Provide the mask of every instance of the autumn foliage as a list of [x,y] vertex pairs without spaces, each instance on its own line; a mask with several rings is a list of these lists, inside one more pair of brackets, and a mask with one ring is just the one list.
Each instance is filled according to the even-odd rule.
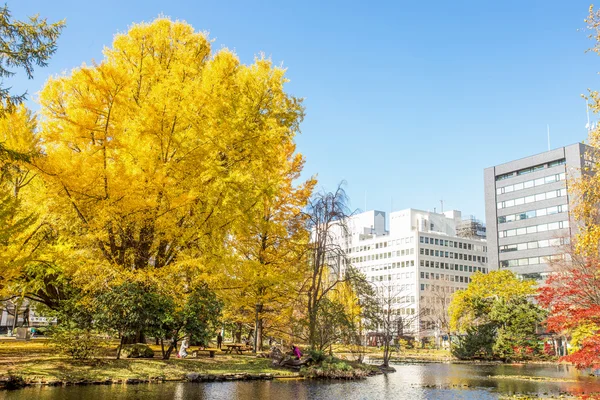
[[[230,321],[255,327],[254,335],[285,325],[306,275],[306,254],[309,237],[303,213],[317,180],[300,180],[304,159],[296,150],[295,139],[304,115],[302,100],[285,92],[286,71],[260,54],[251,64],[243,64],[234,52],[225,48],[215,51],[208,36],[184,22],[160,17],[150,23],[133,24],[127,32],[118,34],[99,62],[81,65],[67,73],[49,78],[40,94],[40,117],[22,108],[11,110],[0,121],[0,294],[42,302],[64,320],[88,313],[72,324],[101,330],[102,313],[121,316],[123,321],[111,316],[109,330],[139,341],[147,334],[169,340],[194,335],[186,321],[220,320],[220,301],[225,301],[225,316]],[[162,318],[156,313],[153,328],[130,317],[136,312],[114,312],[115,301],[100,301],[120,289],[124,298],[140,297],[134,289],[143,288],[144,297],[154,302],[143,309],[161,308]],[[208,315],[191,315],[188,309],[199,288],[217,296],[219,305]],[[216,323],[203,340],[216,333]]]
[[550,312],[546,323],[548,330],[558,333],[568,333],[576,339],[572,344],[576,345],[573,352],[562,359],[565,361],[572,362],[579,368],[595,367],[600,366],[600,333],[598,329],[600,325],[600,266],[597,260],[575,257],[570,265],[562,265],[546,280],[546,285],[539,288],[538,302]]
[[[579,368],[596,367],[600,366],[600,263],[598,259],[600,238],[600,165],[597,152],[591,149],[600,147],[600,129],[590,127],[588,140],[591,147],[586,155],[589,160],[581,171],[571,171],[570,187],[572,191],[572,196],[576,203],[572,215],[578,222],[578,230],[576,240],[572,249],[566,251],[570,255],[565,262],[553,262],[555,271],[547,280],[545,285],[539,289],[538,302],[550,312],[547,321],[548,330],[571,338],[571,353],[561,359],[573,363]],[[600,55],[600,13],[591,5],[586,20],[589,37],[595,44],[588,50]],[[598,91],[590,90],[588,97],[590,109],[596,113],[600,112],[600,97]]]

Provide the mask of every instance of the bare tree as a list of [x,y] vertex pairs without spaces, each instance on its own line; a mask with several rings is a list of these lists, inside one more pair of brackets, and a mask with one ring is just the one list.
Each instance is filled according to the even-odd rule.
[[351,279],[349,264],[343,244],[348,235],[347,220],[351,214],[347,206],[348,198],[341,183],[335,192],[321,192],[315,195],[309,202],[306,213],[307,219],[307,227],[311,234],[309,264],[309,272],[305,288],[307,299],[308,327],[308,339],[311,349],[323,350],[323,343],[319,343],[317,330],[319,314],[328,294],[340,283]]
[[420,309],[421,320],[421,331],[432,331],[435,338],[435,347],[440,349],[443,335],[450,335],[450,320],[448,311],[448,307],[452,299],[452,293],[449,292],[449,286],[439,286],[438,290],[432,292],[428,292],[420,298],[421,310]]
[[391,355],[391,349],[394,339],[404,335],[405,331],[414,326],[414,322],[418,320],[418,311],[411,307],[405,307],[402,305],[407,305],[414,304],[412,297],[402,284],[396,282],[388,281],[381,284],[377,285],[375,290],[377,295],[378,309],[378,316],[377,320],[378,328],[378,333],[382,336],[383,350],[383,358],[382,367],[389,368],[389,362]]

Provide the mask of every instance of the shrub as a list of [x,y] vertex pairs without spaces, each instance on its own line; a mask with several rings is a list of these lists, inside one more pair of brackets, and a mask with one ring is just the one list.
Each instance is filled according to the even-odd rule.
[[51,337],[49,344],[59,351],[60,353],[68,355],[77,360],[85,360],[95,358],[103,346],[106,341],[89,329],[83,329],[75,327],[57,326],[51,330]]
[[315,363],[319,363],[323,362],[326,358],[327,357],[325,352],[323,351],[316,350],[310,349],[308,352],[309,355]]
[[462,360],[478,358],[487,359],[493,359],[493,348],[495,337],[495,327],[491,324],[487,324],[485,325],[469,327],[465,336],[459,337],[457,342],[452,345],[451,351],[454,356]]
[[353,379],[362,378],[368,376],[369,371],[358,368],[354,368],[346,362],[338,359],[326,359],[320,364],[314,364],[307,367],[303,367],[300,371],[301,375],[307,378],[345,379]]
[[124,346],[122,351],[126,358],[154,358],[154,351],[146,344],[140,343],[129,345]]

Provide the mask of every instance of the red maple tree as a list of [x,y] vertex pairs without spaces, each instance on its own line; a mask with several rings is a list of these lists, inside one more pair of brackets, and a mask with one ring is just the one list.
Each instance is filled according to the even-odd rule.
[[[572,255],[570,262],[554,265],[555,272],[547,279],[546,285],[538,289],[537,299],[540,305],[548,310],[547,327],[549,331],[559,333],[572,330],[583,325],[588,325],[592,324],[600,326],[600,260],[580,257]],[[596,331],[582,341],[581,346],[570,354],[560,359],[570,362],[580,369],[591,367],[600,368],[600,331]]]

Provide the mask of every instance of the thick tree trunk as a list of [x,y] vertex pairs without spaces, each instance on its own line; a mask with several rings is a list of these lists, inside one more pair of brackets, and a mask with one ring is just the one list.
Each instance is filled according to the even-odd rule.
[[261,347],[261,345],[259,341],[259,333],[260,329],[259,324],[259,317],[260,313],[262,310],[262,304],[256,304],[255,307],[255,322],[254,335],[254,340],[253,353],[257,353],[259,351],[259,347]]
[[263,337],[263,320],[261,317],[257,322],[257,328],[255,334],[255,343],[256,341],[255,352],[257,352],[262,351]]
[[237,343],[241,343],[242,330],[243,328],[241,323],[237,323],[237,329],[235,335],[235,342]]

